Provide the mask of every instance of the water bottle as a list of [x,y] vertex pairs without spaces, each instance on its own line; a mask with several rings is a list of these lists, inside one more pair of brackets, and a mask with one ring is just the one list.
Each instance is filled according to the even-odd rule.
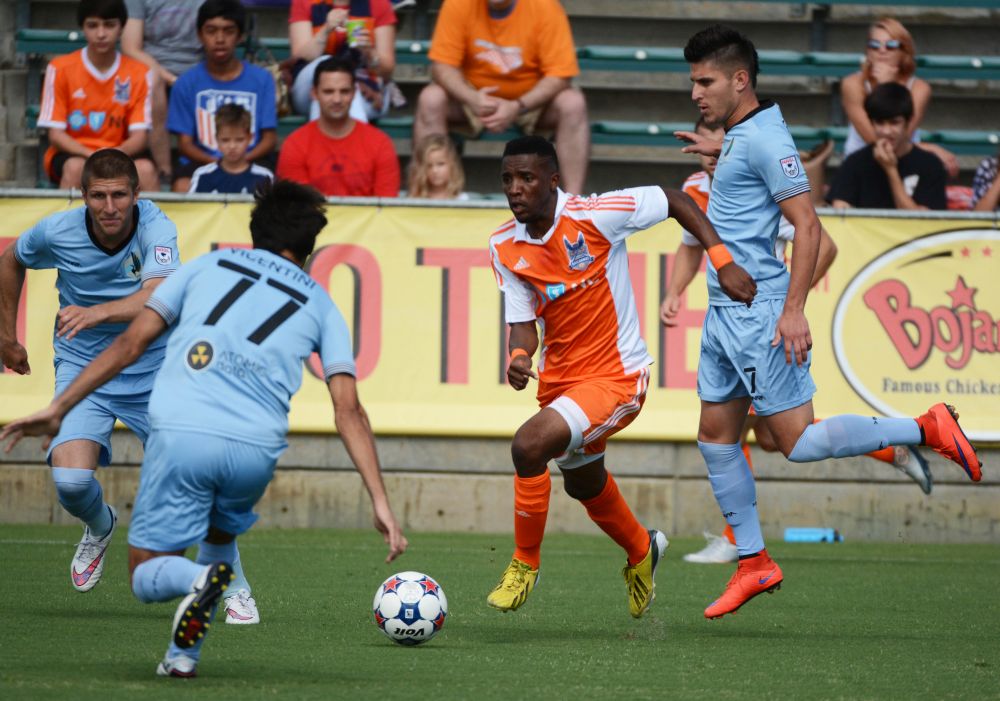
[[810,543],[824,542],[831,543],[843,541],[843,537],[836,529],[819,527],[789,527],[785,529],[784,536],[785,542],[812,542]]

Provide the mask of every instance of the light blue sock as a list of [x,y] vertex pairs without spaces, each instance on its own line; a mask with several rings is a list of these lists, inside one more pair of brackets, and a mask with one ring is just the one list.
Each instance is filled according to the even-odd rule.
[[251,589],[243,571],[236,541],[235,539],[230,543],[222,545],[214,544],[204,541],[200,542],[196,563],[206,565],[221,561],[230,563],[235,577],[230,584],[227,593],[245,590],[249,593]]
[[133,573],[132,588],[135,595],[142,603],[161,602],[191,593],[195,581],[205,569],[205,565],[200,565],[186,558],[178,556],[161,556],[146,561],[137,566]]
[[919,426],[914,419],[902,418],[869,417],[857,415],[840,415],[825,419],[807,427],[788,456],[789,460],[795,462],[816,461],[833,457],[837,458],[862,455],[893,445],[919,445],[921,438]]
[[113,523],[111,513],[103,499],[103,491],[92,470],[75,468],[52,467],[52,476],[60,503],[67,512],[83,521],[95,536],[102,537],[110,531]]
[[755,481],[740,444],[717,444],[698,441],[698,446],[708,467],[710,483],[717,501],[727,522],[733,529],[739,556],[752,555],[765,548],[756,506]]

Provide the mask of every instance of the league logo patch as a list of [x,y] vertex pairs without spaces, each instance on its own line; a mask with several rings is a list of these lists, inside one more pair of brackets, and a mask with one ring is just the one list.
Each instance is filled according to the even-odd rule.
[[800,174],[800,170],[798,158],[795,154],[779,160],[783,170],[783,171],[788,178],[795,178]]
[[129,77],[122,80],[116,77],[114,83],[114,93],[113,100],[121,104],[126,104],[130,101],[131,89],[131,78]]
[[68,119],[68,125],[70,130],[77,131],[83,128],[87,121],[85,114],[80,110],[74,110],[70,115]]
[[546,286],[546,294],[550,301],[553,301],[562,296],[566,290],[566,286],[562,282],[557,284],[551,284]]
[[198,341],[192,345],[187,354],[187,362],[190,368],[194,370],[203,370],[212,362],[214,355],[213,347],[206,341]]
[[590,253],[585,240],[583,233],[578,231],[577,239],[575,243],[571,242],[564,234],[564,243],[569,260],[569,269],[577,271],[584,271],[593,263],[595,259]]
[[158,264],[165,265],[172,262],[172,251],[169,247],[161,246],[156,246],[154,250],[154,256],[155,260]]
[[130,280],[137,281],[141,280],[142,270],[142,262],[136,253],[132,252],[123,261],[122,266],[125,274]]
[[104,124],[105,123],[106,113],[102,111],[98,112],[91,112],[88,118],[88,122],[91,130],[95,132],[100,131]]

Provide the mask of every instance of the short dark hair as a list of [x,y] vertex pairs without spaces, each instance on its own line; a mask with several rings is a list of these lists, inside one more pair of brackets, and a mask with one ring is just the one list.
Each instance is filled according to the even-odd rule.
[[250,231],[254,247],[279,254],[287,249],[301,262],[306,260],[314,249],[316,237],[327,224],[324,208],[325,198],[314,188],[288,180],[278,180],[272,183],[266,179],[258,187],[254,194],[255,202],[250,219]]
[[241,35],[245,33],[246,21],[246,12],[240,0],[206,0],[200,7],[197,14],[197,30],[200,32],[204,24],[211,19],[220,18],[233,21],[237,26]]
[[243,106],[236,103],[227,103],[217,108],[215,114],[214,118],[216,130],[224,126],[228,126],[243,127],[247,132],[251,131],[252,125],[252,118],[249,112]]
[[556,151],[552,143],[547,139],[537,135],[530,135],[516,138],[507,142],[501,158],[519,155],[536,155],[539,159],[548,161],[554,173],[559,171],[559,164]]
[[114,148],[106,148],[97,151],[87,158],[82,171],[81,180],[82,189],[86,191],[91,181],[95,179],[108,179],[127,178],[131,191],[136,192],[139,186],[139,176],[133,159],[122,151]]
[[350,75],[352,86],[355,82],[355,65],[350,61],[342,58],[332,57],[324,60],[316,66],[313,76],[313,87],[318,87],[322,73],[330,73],[341,72]]
[[872,122],[889,120],[899,117],[904,117],[908,123],[912,117],[914,109],[911,93],[909,89],[903,85],[893,82],[878,84],[867,97],[864,102],[864,110]]
[[693,35],[688,41],[684,51],[685,60],[689,63],[699,63],[710,60],[733,70],[740,68],[746,69],[749,75],[752,87],[756,88],[759,69],[759,58],[753,43],[742,33],[726,25],[715,24]]
[[87,18],[96,17],[103,20],[112,19],[118,19],[123,27],[128,18],[128,12],[124,0],[81,0],[78,5],[77,10],[77,23],[81,28]]

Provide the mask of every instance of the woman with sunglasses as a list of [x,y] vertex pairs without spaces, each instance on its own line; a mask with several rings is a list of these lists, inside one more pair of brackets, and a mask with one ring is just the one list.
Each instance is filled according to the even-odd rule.
[[845,157],[875,140],[874,128],[864,109],[864,100],[876,85],[889,82],[896,82],[910,89],[914,110],[908,129],[913,142],[925,150],[933,153],[941,159],[950,177],[956,177],[960,166],[954,154],[936,145],[919,143],[919,126],[926,112],[931,96],[931,88],[929,84],[915,75],[916,59],[914,42],[909,32],[898,20],[884,16],[869,27],[865,58],[861,70],[844,78],[841,84],[841,96],[843,109],[850,123],[844,150]]

